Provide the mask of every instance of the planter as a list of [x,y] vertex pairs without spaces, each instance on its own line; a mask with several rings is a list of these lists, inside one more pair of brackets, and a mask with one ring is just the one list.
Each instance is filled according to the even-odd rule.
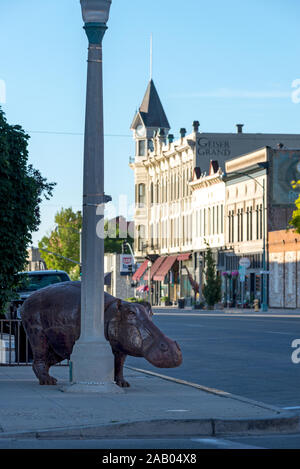
[[166,306],[170,304],[169,298],[167,297],[161,297],[160,302],[161,306]]

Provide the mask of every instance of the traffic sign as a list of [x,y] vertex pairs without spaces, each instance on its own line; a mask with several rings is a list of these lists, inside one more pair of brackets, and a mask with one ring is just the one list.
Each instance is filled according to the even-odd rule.
[[251,263],[249,259],[249,258],[244,257],[240,259],[239,264],[240,266],[244,266],[246,269],[250,267]]

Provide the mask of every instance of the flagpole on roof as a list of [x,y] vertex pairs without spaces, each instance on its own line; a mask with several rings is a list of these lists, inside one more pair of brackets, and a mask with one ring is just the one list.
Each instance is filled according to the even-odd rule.
[[150,81],[152,80],[153,74],[153,35],[151,32],[150,41]]

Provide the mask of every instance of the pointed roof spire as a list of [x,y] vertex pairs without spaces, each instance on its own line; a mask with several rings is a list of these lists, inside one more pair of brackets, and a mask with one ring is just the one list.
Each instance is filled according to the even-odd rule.
[[170,126],[153,81],[152,78],[148,85],[146,92],[139,110],[140,115],[146,127],[155,127],[159,128],[170,129]]

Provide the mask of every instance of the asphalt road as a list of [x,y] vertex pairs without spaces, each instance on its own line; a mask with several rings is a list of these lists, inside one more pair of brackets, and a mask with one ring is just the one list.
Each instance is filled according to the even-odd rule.
[[[18,439],[0,439],[0,456],[2,462],[5,455],[1,450],[62,450],[66,449],[71,450],[107,450],[95,455],[97,462],[101,461],[101,455],[110,454],[119,454],[115,450],[129,450],[129,454],[139,454],[136,450],[151,449],[154,456],[156,450],[191,450],[180,453],[188,455],[194,454],[192,450],[219,450],[217,449],[236,450],[271,449],[300,449],[300,435],[263,435],[261,436],[242,436],[222,438],[205,437],[173,438],[169,437],[161,438],[103,439],[96,440],[90,439],[74,440],[66,440],[62,439],[58,440]],[[15,456],[26,460],[26,454],[19,455],[13,452],[7,455],[9,465],[13,462]],[[200,451],[196,451],[198,461],[202,460],[203,455]],[[32,452],[28,455],[32,459]],[[38,459],[38,455],[33,455]]]
[[171,369],[157,369],[144,359],[131,357],[127,358],[126,364],[225,391],[281,407],[295,407],[300,413],[300,364],[293,364],[291,357],[293,350],[291,344],[294,339],[300,339],[300,318],[296,318],[205,316],[193,316],[186,312],[179,316],[165,316],[155,315],[153,320],[164,333],[175,340],[180,344],[183,354],[183,363],[179,368]]
[[[296,407],[295,411],[300,413],[300,398],[299,394],[300,378],[300,364],[293,364],[291,358],[293,350],[291,344],[294,339],[300,338],[300,318],[243,317],[229,316],[192,316],[187,311],[178,316],[154,316],[153,320],[167,335],[178,341],[182,349],[184,360],[182,365],[175,369],[157,369],[143,359],[128,357],[126,363],[132,366],[149,370],[173,377],[219,389],[281,407]],[[203,449],[251,450],[256,449],[300,449],[300,434],[274,434],[272,435],[225,437],[221,438],[203,437],[194,437],[171,438],[167,436],[162,438],[79,440],[18,440],[14,439],[0,440],[1,459],[6,457],[10,463],[15,455],[24,459],[24,453],[17,453],[16,449],[42,449],[97,450],[93,456],[98,464],[102,456],[109,451],[128,449],[133,451],[143,449],[163,449],[190,450],[183,453],[190,454],[195,450],[199,462],[203,457]],[[4,449],[13,451],[8,453],[1,451]],[[27,453],[28,457],[32,458],[32,453]],[[133,467],[139,467],[136,463]]]

